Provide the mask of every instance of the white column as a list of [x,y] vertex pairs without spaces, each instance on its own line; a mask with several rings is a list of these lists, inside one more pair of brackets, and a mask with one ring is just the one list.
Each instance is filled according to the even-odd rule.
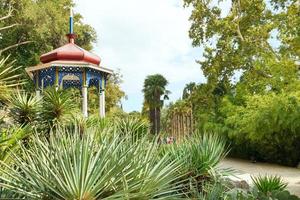
[[99,110],[100,118],[104,118],[105,116],[105,90],[101,90],[99,96]]
[[87,99],[88,101],[87,97],[88,93],[87,90],[87,86],[83,86],[82,89],[82,109],[83,115],[84,117],[88,117],[88,103]]
[[36,89],[36,96],[39,100],[41,96],[41,94],[40,89]]

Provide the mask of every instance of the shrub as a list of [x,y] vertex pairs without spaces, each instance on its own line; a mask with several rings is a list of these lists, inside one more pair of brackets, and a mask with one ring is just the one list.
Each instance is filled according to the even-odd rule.
[[7,129],[4,129],[0,131],[0,160],[7,163],[10,158],[10,154],[15,151],[18,147],[19,146],[18,143],[23,140],[27,138],[28,138],[32,131],[30,126],[24,126],[20,127],[18,126],[14,126]]
[[[183,186],[180,190],[184,191],[190,198],[197,198],[205,196],[209,196],[210,195],[202,190],[206,187],[205,186],[223,178],[226,173],[230,173],[230,171],[221,169],[217,166],[222,159],[226,156],[227,152],[226,143],[221,137],[214,134],[206,134],[202,135],[196,134],[187,138],[186,138],[178,144],[164,145],[162,151],[162,155],[169,154],[170,161],[176,161],[182,164],[181,165],[180,171],[178,171],[179,174],[183,174],[183,180],[188,180]],[[210,192],[216,192],[215,190]]]
[[39,116],[40,106],[40,101],[37,97],[27,93],[18,91],[9,98],[9,114],[15,122],[16,122],[22,125],[32,123],[37,121]]
[[196,176],[201,176],[216,175],[217,171],[216,168],[220,161],[226,156],[228,152],[226,146],[226,142],[220,136],[213,134],[206,134],[202,135],[196,134],[191,137],[185,138],[183,142],[173,145],[168,149],[171,154],[171,160],[177,160],[180,162],[182,162],[183,170]]
[[255,186],[258,190],[259,191],[265,194],[268,194],[275,191],[282,191],[286,189],[287,185],[287,184],[283,182],[281,177],[277,176],[263,176],[265,177],[260,176],[258,177],[251,177],[253,182]]
[[278,176],[261,176],[257,177],[252,177],[253,183],[254,183],[254,187],[249,190],[245,190],[237,188],[234,188],[230,190],[223,193],[224,197],[224,199],[229,200],[258,200],[256,199],[263,200],[300,200],[297,196],[289,194],[291,193],[286,190],[286,188],[287,184],[283,182],[281,178]]
[[95,137],[95,132],[88,130],[81,136],[77,131],[69,132],[58,128],[57,131],[48,138],[35,136],[32,142],[26,147],[21,144],[22,155],[13,155],[14,167],[2,163],[0,181],[1,186],[31,199],[78,199],[82,200],[103,199],[175,199],[180,195],[177,190],[178,185],[175,185],[180,176],[177,172],[181,166],[176,161],[170,162],[167,155],[158,158],[158,146],[156,142],[149,142],[143,139],[133,143],[114,134],[107,134],[104,131],[101,138]]
[[150,125],[146,120],[136,117],[125,117],[123,118],[115,118],[112,124],[116,129],[117,132],[123,136],[127,137],[130,136],[133,140],[137,140],[146,136],[150,133]]
[[61,125],[65,124],[70,121],[70,120],[73,114],[74,115],[79,114],[79,111],[73,101],[70,94],[68,92],[61,90],[56,91],[55,88],[50,87],[45,90],[43,94],[42,107],[41,113],[42,115],[42,119],[43,119],[45,123],[49,123],[50,126]]
[[234,105],[227,99],[224,100],[223,113],[226,113],[225,125],[228,127],[228,136],[232,141],[232,147],[235,152],[244,152],[243,155],[247,155],[250,151],[250,155],[263,161],[274,162],[285,165],[296,166],[300,161],[300,123],[298,123],[300,119],[300,91],[294,92],[286,92],[278,94],[270,93],[263,95],[256,95],[248,97],[245,102],[245,106],[238,106]]

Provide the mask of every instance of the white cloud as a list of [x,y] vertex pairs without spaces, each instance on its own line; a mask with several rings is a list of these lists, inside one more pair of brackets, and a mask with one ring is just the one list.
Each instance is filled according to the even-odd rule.
[[190,25],[188,19],[190,14],[190,10],[182,8],[182,0],[81,0],[75,0],[77,6],[75,10],[83,15],[85,21],[93,26],[96,30],[99,37],[94,51],[102,58],[102,65],[114,69],[119,68],[124,77],[124,83],[122,87],[128,95],[128,101],[124,102],[125,111],[140,110],[142,103],[142,92],[143,82],[146,76],[150,74],[160,73],[166,77],[170,83],[168,88],[172,89],[171,101],[178,99],[185,84],[191,81],[199,82],[203,82],[204,78],[200,70],[200,66],[194,62],[201,57],[203,51],[199,48],[192,48],[191,41],[188,36],[188,32]]

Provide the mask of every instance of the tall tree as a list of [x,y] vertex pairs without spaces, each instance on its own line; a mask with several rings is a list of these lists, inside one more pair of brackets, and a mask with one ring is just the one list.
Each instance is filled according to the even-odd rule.
[[[194,46],[203,46],[205,50],[204,59],[198,62],[201,64],[201,68],[208,79],[208,83],[215,84],[221,82],[225,85],[229,85],[230,81],[238,74],[242,74],[243,78],[255,80],[269,77],[272,67],[269,62],[265,62],[266,58],[279,62],[285,59],[295,60],[299,59],[299,44],[300,22],[299,20],[300,10],[299,0],[232,0],[229,12],[225,13],[220,3],[225,0],[216,1],[208,0],[204,1],[194,0],[183,0],[186,6],[192,7],[192,14],[190,18],[192,25],[190,29],[189,34]],[[289,68],[295,68],[292,64]]]
[[190,97],[192,93],[195,89],[196,88],[196,84],[195,82],[191,82],[187,84],[186,85],[183,90],[182,99],[186,99]]
[[278,162],[282,164],[299,163],[299,155],[291,152],[300,152],[297,148],[299,131],[295,121],[300,115],[299,104],[299,88],[300,84],[299,73],[299,67],[296,63],[300,61],[300,0],[228,0],[230,8],[227,13],[221,6],[226,0],[183,0],[186,6],[192,7],[192,14],[190,18],[192,24],[189,34],[194,46],[202,46],[204,50],[203,58],[199,63],[204,74],[207,78],[207,84],[199,85],[191,97],[195,110],[194,114],[198,121],[200,129],[224,134],[231,139],[232,147],[232,152],[236,152],[238,156],[248,157],[253,155],[257,158],[267,161]]
[[[3,56],[12,55],[9,57],[15,60],[17,66],[21,65],[24,67],[36,65],[39,61],[39,56],[43,53],[47,52],[64,44],[67,42],[65,35],[68,31],[68,19],[71,6],[74,6],[73,0],[0,0],[0,16],[6,17],[0,21],[0,27],[3,27],[1,32],[0,43],[0,49]],[[92,47],[92,42],[94,42],[96,38],[96,33],[92,27],[82,22],[82,16],[76,12],[75,17],[75,32],[77,35],[76,43],[89,51]]]
[[[209,99],[210,111],[205,113],[212,113],[213,119],[220,119],[220,107],[224,96],[230,95],[236,104],[243,105],[247,95],[262,94],[270,92],[275,92],[280,93],[289,85],[294,83],[298,78],[298,69],[295,62],[300,59],[299,50],[300,20],[299,22],[300,8],[299,0],[239,0],[225,1],[230,3],[230,8],[227,12],[222,9],[222,4],[225,0],[216,1],[208,0],[204,1],[194,0],[183,0],[186,7],[192,7],[192,13],[189,19],[192,23],[189,33],[191,39],[194,46],[201,46],[205,49],[202,60],[198,62],[208,81],[203,91],[199,87],[191,99],[199,99],[195,103]],[[196,113],[204,113],[207,108],[198,104],[195,109],[202,108]]]
[[[156,75],[151,75],[147,76],[144,82],[144,89],[143,87],[144,99],[145,103],[149,108],[149,118],[152,126],[151,131],[154,134],[158,134],[160,131],[160,114],[161,108],[163,105],[163,101],[168,98],[168,94],[170,93],[166,88],[168,82],[163,76],[159,74],[154,74]],[[160,98],[163,97],[163,99]]]

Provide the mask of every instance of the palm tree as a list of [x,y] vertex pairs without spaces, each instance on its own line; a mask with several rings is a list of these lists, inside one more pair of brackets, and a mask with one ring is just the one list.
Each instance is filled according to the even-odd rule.
[[196,83],[195,82],[191,82],[187,84],[186,85],[183,91],[182,99],[186,99],[190,97],[196,86]]
[[[144,98],[145,104],[147,104],[149,108],[149,118],[152,126],[151,129],[151,133],[156,134],[158,134],[160,130],[160,112],[161,108],[163,105],[163,101],[164,99],[168,99],[168,95],[170,92],[165,88],[168,83],[168,82],[163,76],[159,74],[154,74],[156,75],[151,75],[147,76],[144,82],[144,89],[143,87]],[[163,95],[163,100],[162,101],[161,98]]]

